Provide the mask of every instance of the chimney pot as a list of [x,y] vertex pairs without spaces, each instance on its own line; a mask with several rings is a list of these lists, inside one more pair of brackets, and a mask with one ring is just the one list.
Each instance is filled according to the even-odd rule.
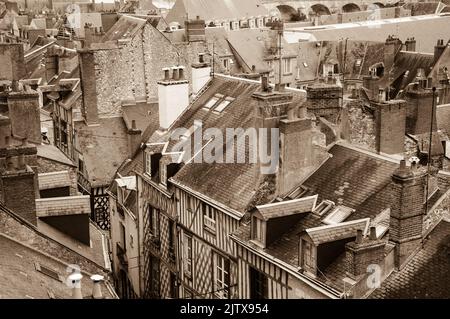
[[172,78],[174,81],[178,81],[179,79],[179,68],[177,67],[172,67],[172,70],[173,74]]
[[359,230],[358,228],[356,238],[356,242],[357,244],[361,244],[363,240],[363,232],[360,228]]
[[375,226],[371,226],[370,229],[369,239],[372,240],[376,240],[377,238],[376,232],[376,228]]
[[132,120],[132,129],[135,130],[137,129],[136,124],[136,120]]
[[184,72],[184,67],[179,67],[179,78],[180,80],[184,80],[184,75],[185,77]]
[[169,81],[170,79],[170,68],[165,68],[163,69],[164,73],[164,79],[165,81]]
[[406,160],[402,159],[400,162],[400,169],[406,169]]
[[204,53],[199,53],[199,63],[202,63],[200,64],[204,63]]
[[25,158],[24,154],[20,154],[18,158],[18,166],[19,170],[24,170],[25,168]]
[[69,280],[71,281],[72,285],[72,298],[75,299],[83,299],[82,293],[81,290],[81,279],[84,277],[79,273],[74,273],[69,276]]
[[93,288],[92,295],[94,299],[101,299],[103,298],[101,288],[101,283],[104,279],[104,276],[98,275],[94,275],[90,277],[93,283]]

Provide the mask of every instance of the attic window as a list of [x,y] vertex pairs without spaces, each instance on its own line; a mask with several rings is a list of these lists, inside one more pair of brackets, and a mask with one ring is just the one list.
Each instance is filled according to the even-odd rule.
[[222,112],[234,99],[230,97],[228,97],[219,103],[217,107],[215,107],[214,111],[218,112]]
[[51,269],[41,265],[39,263],[35,263],[35,270],[41,273],[58,281],[59,281],[63,282],[62,277],[55,271]]
[[307,194],[307,193],[309,189],[306,187],[302,185],[301,185],[285,197],[288,198],[293,199],[297,199],[302,197]]
[[317,206],[313,212],[315,214],[319,216],[322,216],[331,210],[334,206],[335,205],[334,202],[328,200],[324,200]]
[[210,109],[219,101],[222,96],[218,94],[217,94],[211,98],[204,106],[204,108],[209,109]]
[[324,223],[330,225],[338,224],[346,220],[354,211],[354,209],[341,205],[339,205],[322,221]]
[[252,219],[252,239],[259,241],[261,243],[265,242],[264,241],[263,226],[263,221],[260,219],[254,216]]

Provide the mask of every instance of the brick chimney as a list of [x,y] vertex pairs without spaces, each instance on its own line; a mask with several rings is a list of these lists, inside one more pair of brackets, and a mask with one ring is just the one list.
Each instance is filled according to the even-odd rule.
[[189,82],[185,78],[184,74],[185,72],[184,67],[178,66],[173,66],[175,67],[163,69],[164,73],[164,79],[158,81],[159,116],[160,128],[167,130],[189,105]]
[[422,233],[425,197],[426,177],[426,173],[425,169],[414,167],[406,167],[406,160],[402,160],[398,169],[393,173],[392,198],[389,232],[389,240],[395,244],[395,265],[399,270],[404,266],[408,259],[420,246],[422,239]]
[[405,42],[405,51],[411,52],[415,52],[416,50],[416,41],[414,37],[410,37],[412,38],[407,38],[407,40]]
[[39,95],[37,91],[32,90],[28,87],[24,87],[18,84],[13,82],[13,91],[7,95],[8,111],[8,115],[11,121],[12,133],[16,138],[26,138],[31,142],[37,144],[41,144],[41,131],[40,114]]
[[36,156],[37,152],[36,147],[29,146],[25,141],[22,146],[14,147],[10,145],[10,138],[5,145],[0,150],[0,181],[1,189],[0,193],[1,197],[0,200],[10,209],[15,213],[34,225],[37,225],[36,208],[35,200],[38,196],[37,175],[27,163],[28,162],[36,161]]
[[345,244],[346,254],[346,275],[353,279],[356,280],[361,276],[368,273],[368,266],[374,264],[380,265],[384,263],[386,241],[377,239],[375,227],[371,227],[369,237],[367,238],[363,238],[363,230],[357,230],[356,241]]
[[95,59],[93,51],[83,50],[85,51],[79,51],[80,77],[81,82],[81,86],[83,93],[83,99],[81,109],[82,114],[85,121],[88,125],[97,124],[99,119],[98,113],[97,98],[96,78],[95,71]]
[[444,51],[447,45],[445,44],[443,39],[438,39],[436,44],[434,48],[434,56],[433,65],[436,64],[440,57]]
[[389,100],[391,101],[372,102],[371,104],[375,109],[376,145],[376,152],[388,154],[400,154],[404,152],[405,131],[406,115],[406,102],[402,100]]
[[308,110],[312,112],[317,116],[323,117],[327,120],[333,123],[337,123],[341,113],[343,105],[342,101],[343,93],[342,87],[332,82],[330,83],[318,83],[308,86],[306,90],[307,92],[307,106]]
[[200,53],[199,56],[199,61],[196,63],[192,64],[192,94],[197,95],[200,91],[206,84],[211,78],[211,69],[212,71],[210,64],[206,62],[204,57],[205,53]]
[[[431,88],[428,88],[426,77],[422,75],[423,70],[421,70],[416,77],[415,83],[407,88],[405,96],[407,113],[406,122],[406,133],[416,135],[425,133],[429,133],[430,129],[431,118],[433,103],[433,92]],[[433,127],[437,132],[436,110],[434,110]],[[437,104],[437,101],[435,101],[435,108]]]

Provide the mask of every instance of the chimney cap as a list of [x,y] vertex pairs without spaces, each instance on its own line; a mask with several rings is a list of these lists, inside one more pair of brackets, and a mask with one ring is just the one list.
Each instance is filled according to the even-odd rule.
[[104,276],[96,274],[95,274],[91,276],[90,279],[95,282],[99,282],[104,280]]
[[83,277],[84,276],[80,273],[71,273],[73,274],[69,275],[69,279],[72,281],[80,281]]

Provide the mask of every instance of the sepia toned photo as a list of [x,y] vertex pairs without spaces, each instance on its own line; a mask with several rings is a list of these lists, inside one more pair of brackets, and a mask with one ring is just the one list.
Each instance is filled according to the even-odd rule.
[[141,300],[165,307],[181,318],[276,316],[279,308],[270,302],[290,299],[286,307],[300,305],[300,299],[450,299],[450,0],[111,0],[0,0],[0,299],[64,299],[110,299],[115,303]]

